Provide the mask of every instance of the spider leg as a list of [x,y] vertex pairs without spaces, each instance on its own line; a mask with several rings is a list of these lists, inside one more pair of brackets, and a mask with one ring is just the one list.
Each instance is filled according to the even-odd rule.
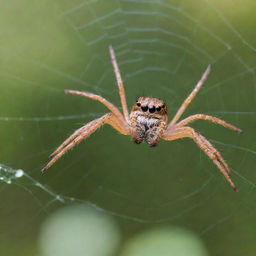
[[171,124],[175,124],[179,119],[188,106],[195,97],[199,91],[206,80],[209,74],[211,69],[210,65],[209,65],[203,74],[201,78],[198,82],[193,90],[188,97],[187,97],[178,110],[170,123]]
[[126,127],[124,128],[128,131],[129,129],[128,124],[121,113],[118,109],[118,108],[114,106],[111,102],[107,101],[106,99],[101,96],[91,93],[79,91],[73,90],[65,90],[65,93],[70,94],[78,95],[81,96],[93,99],[98,101],[105,105],[119,120],[121,124],[121,126]]
[[[83,130],[87,129],[90,123],[89,123],[78,129],[69,137],[50,155],[50,158],[52,158],[57,154],[71,142],[82,133],[83,133]],[[111,125],[111,126],[122,134],[125,135],[129,135],[129,134],[119,123],[119,122],[115,116],[111,113],[105,115],[109,115],[107,119],[105,120],[106,122],[107,123]],[[92,120],[91,124],[93,122]]]
[[211,159],[218,168],[232,188],[233,190],[237,191],[237,189],[230,177],[230,171],[228,166],[218,150],[214,148],[210,142],[203,136],[190,127],[185,127],[177,128],[173,127],[173,129],[165,132],[162,136],[162,139],[167,140],[169,141],[183,138],[188,137],[192,138],[203,152]]
[[61,157],[68,151],[71,149],[83,140],[90,136],[93,133],[100,127],[106,123],[110,124],[111,126],[122,134],[127,135],[129,135],[124,127],[121,126],[118,119],[112,113],[108,113],[99,118],[92,121],[88,123],[74,132],[71,136],[62,143],[51,155],[52,158],[42,170],[43,171],[47,170],[49,168]]
[[203,114],[195,114],[197,115],[192,115],[184,119],[178,123],[177,123],[176,127],[181,127],[185,126],[190,123],[196,120],[202,119],[203,120],[212,121],[210,122],[216,123],[230,129],[235,131],[239,133],[242,133],[242,130],[216,117],[211,116]]
[[67,145],[77,137],[82,131],[84,127],[84,126],[78,129],[69,137],[52,153],[49,157],[52,158],[58,153]]
[[119,90],[120,100],[121,98],[121,104],[123,109],[123,113],[125,118],[128,123],[129,119],[129,113],[128,111],[126,99],[124,86],[122,80],[121,75],[116,59],[115,53],[113,48],[110,44],[109,49],[109,50],[111,58],[112,63],[114,70],[115,75]]

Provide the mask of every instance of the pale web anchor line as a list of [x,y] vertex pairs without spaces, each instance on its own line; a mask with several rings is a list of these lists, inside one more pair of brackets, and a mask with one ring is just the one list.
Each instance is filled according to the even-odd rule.
[[[142,223],[147,224],[152,224],[163,223],[167,221],[173,220],[191,211],[202,204],[202,202],[198,203],[199,204],[193,206],[186,209],[182,212],[180,214],[169,217],[153,220],[155,219],[148,219],[126,215],[102,208],[93,203],[89,201],[67,196],[59,194],[47,186],[36,180],[25,171],[21,169],[12,169],[11,167],[1,164],[0,165],[0,180],[8,185],[15,185],[20,187],[29,192],[27,186],[32,186],[36,187],[40,189],[53,198],[48,203],[44,205],[36,198],[35,199],[38,204],[39,204],[43,211],[46,211],[49,206],[55,202],[59,202],[63,204],[71,204],[76,203],[85,204],[95,209],[100,212],[101,212],[123,219],[134,222]],[[201,189],[200,187],[197,191],[192,192],[190,196],[194,196],[198,193],[204,188],[205,184],[203,184]],[[25,183],[29,182],[25,187]],[[22,182],[22,179],[25,179],[25,181]]]

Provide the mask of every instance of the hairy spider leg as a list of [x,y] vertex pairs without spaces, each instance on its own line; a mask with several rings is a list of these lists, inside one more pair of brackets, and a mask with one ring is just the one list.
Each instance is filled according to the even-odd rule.
[[118,85],[120,98],[123,111],[123,112],[126,122],[129,122],[129,113],[128,111],[126,99],[124,86],[123,83],[121,75],[116,59],[115,53],[113,48],[110,44],[109,49],[110,54],[111,58],[111,61],[113,66],[116,79]]
[[113,113],[107,113],[101,117],[90,122],[85,125],[77,130],[67,139],[51,154],[52,159],[48,162],[48,164],[41,170],[43,171],[47,170],[49,168],[60,158],[68,151],[74,147],[83,140],[90,136],[93,133],[100,127],[106,123],[110,125],[115,129],[121,133],[121,134],[128,135],[126,130],[121,126],[119,121]]
[[117,118],[119,120],[121,128],[122,127],[124,127],[125,130],[129,131],[129,129],[128,125],[120,111],[119,111],[117,107],[116,107],[110,102],[101,96],[97,95],[92,93],[79,91],[73,90],[65,90],[65,93],[70,94],[77,95],[93,99],[98,101],[105,105]]
[[188,97],[187,97],[178,110],[170,123],[170,125],[172,125],[176,123],[179,119],[188,106],[190,104],[197,94],[206,80],[210,72],[211,68],[211,66],[209,65],[203,74],[201,78],[198,82],[193,90]]
[[194,114],[196,115],[192,115],[184,119],[178,123],[177,122],[176,127],[182,127],[187,125],[188,124],[197,120],[206,120],[211,122],[216,123],[230,129],[239,133],[242,133],[242,130],[231,124],[227,123],[227,122],[216,117],[211,116],[203,114]]
[[177,128],[173,127],[173,129],[165,132],[161,138],[168,141],[175,140],[187,137],[192,138],[199,147],[214,163],[218,168],[219,170],[223,175],[234,191],[237,191],[237,189],[230,177],[230,172],[229,168],[227,164],[221,155],[204,136],[203,136],[190,127],[185,127]]

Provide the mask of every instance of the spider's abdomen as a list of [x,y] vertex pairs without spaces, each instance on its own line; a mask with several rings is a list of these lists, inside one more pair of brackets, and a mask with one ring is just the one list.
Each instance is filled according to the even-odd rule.
[[143,141],[144,141],[151,146],[155,146],[158,142],[161,135],[166,126],[164,121],[158,118],[143,116],[145,115],[132,115],[131,118],[131,126],[133,129],[132,137],[135,142],[135,143],[139,144]]

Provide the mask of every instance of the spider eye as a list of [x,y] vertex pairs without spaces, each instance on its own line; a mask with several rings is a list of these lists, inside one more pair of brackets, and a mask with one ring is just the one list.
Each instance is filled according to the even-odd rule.
[[146,112],[148,110],[148,106],[142,106],[141,108],[143,112]]
[[155,109],[158,111],[162,110],[161,109],[161,106],[159,106]]
[[141,103],[137,103],[137,106],[140,107],[141,105]]
[[149,112],[152,113],[156,112],[155,111],[155,106],[150,106],[149,108]]

